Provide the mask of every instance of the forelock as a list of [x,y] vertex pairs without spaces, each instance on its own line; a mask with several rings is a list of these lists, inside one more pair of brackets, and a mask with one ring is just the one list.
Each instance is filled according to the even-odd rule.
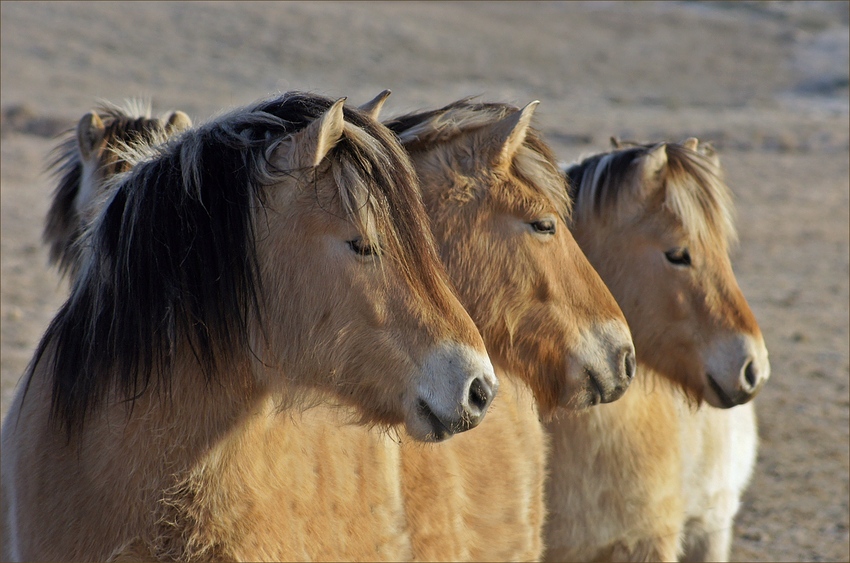
[[[735,231],[732,196],[723,179],[721,169],[706,155],[674,143],[666,143],[667,164],[664,176],[664,207],[677,217],[688,236],[701,245],[732,244],[738,239]],[[597,216],[607,219],[622,218],[622,214],[628,212],[630,198],[640,187],[641,178],[634,178],[637,172],[636,161],[659,144],[630,145],[610,152],[596,154],[563,169],[576,207],[577,218]]]
[[734,208],[732,194],[724,181],[721,169],[707,156],[677,144],[667,144],[668,163],[667,190],[665,204],[680,219],[689,235],[705,245],[714,245],[721,243],[726,246],[737,242],[737,235],[734,223]]
[[[396,133],[406,149],[412,153],[428,150],[447,143],[461,136],[497,122],[520,109],[509,104],[492,102],[478,103],[471,98],[464,98],[436,110],[408,114],[391,119],[386,124],[389,129]],[[566,190],[564,180],[551,149],[542,140],[538,131],[531,126],[524,142],[515,154],[512,165],[517,175],[543,192],[562,216],[568,219],[571,213],[572,203]]]

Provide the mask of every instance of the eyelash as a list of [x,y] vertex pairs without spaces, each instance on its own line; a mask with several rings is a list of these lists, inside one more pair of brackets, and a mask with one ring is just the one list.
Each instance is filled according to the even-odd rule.
[[545,234],[552,234],[552,235],[556,233],[556,224],[555,220],[549,219],[541,219],[543,220],[534,221],[528,224],[533,228],[536,233]]
[[692,266],[692,261],[691,256],[687,248],[675,248],[665,252],[665,256],[670,263],[679,266]]
[[351,250],[357,254],[361,256],[374,256],[376,252],[372,245],[367,243],[365,245],[362,238],[358,238],[346,242]]

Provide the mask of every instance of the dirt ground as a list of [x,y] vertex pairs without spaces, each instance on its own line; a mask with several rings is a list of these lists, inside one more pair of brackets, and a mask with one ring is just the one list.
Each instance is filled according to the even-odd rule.
[[848,514],[850,459],[850,293],[850,95],[848,91],[848,2],[764,3],[665,2],[429,3],[49,3],[4,1],[0,7],[0,55],[2,259],[0,294],[3,414],[39,337],[68,290],[49,267],[39,238],[53,183],[43,170],[56,133],[73,123],[99,99],[150,98],[156,114],[178,107],[200,122],[229,107],[245,104],[280,90],[312,90],[362,103],[386,87],[393,90],[383,115],[442,105],[468,94],[521,105],[538,98],[537,122],[563,161],[607,149],[609,136],[643,141],[697,137],[717,146],[736,200],[741,243],[732,260],[741,285],[760,322],[770,353],[773,377],[756,401],[761,439],[757,469],[737,521],[732,559],[760,561],[850,561]]

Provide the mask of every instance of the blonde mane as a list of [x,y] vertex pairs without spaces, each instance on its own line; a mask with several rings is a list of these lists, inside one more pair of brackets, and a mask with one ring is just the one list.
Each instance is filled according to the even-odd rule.
[[[412,154],[425,150],[432,150],[435,145],[446,144],[465,134],[495,123],[520,110],[512,105],[501,103],[474,103],[471,98],[465,98],[439,109],[400,116],[384,124],[397,134],[405,148]],[[531,126],[522,144],[515,153],[512,162],[513,171],[517,176],[541,190],[567,221],[572,214],[572,202],[565,190],[563,177],[557,167],[555,158],[548,145],[543,142],[538,131]]]
[[679,143],[658,143],[628,146],[606,153],[597,154],[565,168],[576,209],[577,219],[593,215],[604,217],[622,217],[629,209],[627,195],[649,196],[643,179],[632,180],[633,176],[640,173],[640,164],[650,158],[653,151],[662,150],[666,151],[666,165],[657,173],[662,185],[660,203],[679,220],[689,237],[703,246],[718,246],[725,249],[738,241],[735,227],[732,194],[725,182],[716,156],[710,145],[701,145],[695,150]]

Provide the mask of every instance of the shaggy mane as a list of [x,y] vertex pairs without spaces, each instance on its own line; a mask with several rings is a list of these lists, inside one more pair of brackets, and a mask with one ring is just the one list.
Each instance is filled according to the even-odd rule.
[[[666,145],[667,163],[664,179],[664,206],[680,220],[689,237],[703,245],[727,247],[737,241],[737,235],[734,225],[733,206],[731,192],[725,183],[719,165],[706,154],[707,148],[701,145],[696,152],[676,143],[661,143]],[[598,216],[616,216],[623,198],[633,186],[628,180],[635,171],[633,163],[660,144],[656,143],[630,146],[609,152],[597,154],[563,169],[568,179],[570,192],[579,217],[594,214]]]
[[[499,121],[520,109],[509,104],[489,102],[476,103],[470,98],[463,98],[439,109],[408,114],[396,117],[384,124],[397,135],[404,146],[411,153],[433,149],[435,145],[446,144],[463,135]],[[537,187],[549,198],[565,219],[570,217],[572,204],[565,192],[564,179],[559,170],[553,153],[535,128],[529,127],[523,146],[519,148],[512,163],[514,173],[527,182]]]
[[[209,383],[221,382],[221,374],[248,364],[251,358],[250,329],[261,325],[264,300],[255,230],[266,204],[265,187],[291,176],[293,171],[276,169],[267,158],[282,140],[307,126],[331,107],[333,99],[294,91],[235,111],[187,131],[165,145],[136,145],[120,155],[133,169],[114,177],[109,200],[83,237],[88,248],[70,296],[46,330],[28,370],[30,379],[39,362],[47,362],[47,375],[52,381],[52,417],[70,432],[77,431],[114,388],[130,405],[153,385],[166,393],[173,380],[173,365],[177,354],[195,356]],[[343,208],[358,225],[374,224],[384,237],[380,241],[423,297],[445,301],[436,281],[440,279],[436,255],[410,161],[390,132],[357,109],[344,108],[345,133],[328,156]]]
[[[49,246],[49,263],[57,265],[61,274],[74,273],[79,263],[79,249],[76,245],[82,234],[80,211],[76,203],[80,191],[83,169],[77,142],[76,126],[63,132],[64,139],[52,152],[48,168],[59,181],[53,193],[51,206],[47,214],[43,234],[43,242]],[[139,142],[152,143],[165,139],[165,132],[162,120],[151,117],[150,103],[139,100],[128,100],[121,106],[102,101],[94,110],[103,122],[105,129],[103,142],[105,147],[115,147]],[[102,154],[99,164],[108,176],[129,170],[130,165],[109,149]]]

